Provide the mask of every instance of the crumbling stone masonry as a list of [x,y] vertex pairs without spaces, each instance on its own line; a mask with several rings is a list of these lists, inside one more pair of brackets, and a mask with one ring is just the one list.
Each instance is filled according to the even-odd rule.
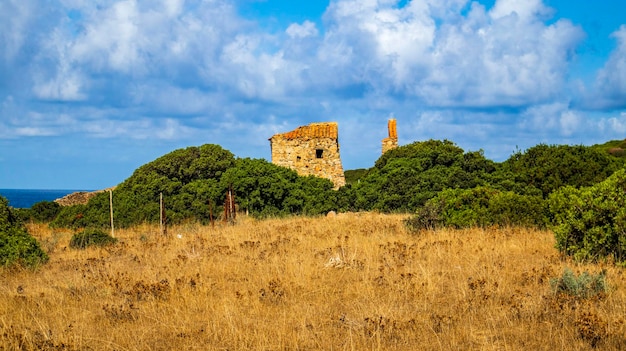
[[338,126],[336,122],[327,122],[323,123],[313,123],[306,126],[301,126],[290,132],[274,135],[270,139],[272,163],[295,170],[298,174],[304,176],[311,175],[332,180],[335,189],[345,185],[345,179],[339,151],[338,134]]
[[396,120],[394,119],[389,119],[388,122],[388,137],[382,140],[382,154],[384,154],[388,151],[392,149],[394,149],[398,147],[398,140],[396,124]]

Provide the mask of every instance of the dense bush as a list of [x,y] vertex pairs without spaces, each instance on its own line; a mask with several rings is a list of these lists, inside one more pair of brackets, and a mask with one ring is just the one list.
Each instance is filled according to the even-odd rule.
[[332,189],[334,185],[329,180],[311,176],[305,177],[299,176],[295,171],[282,167],[277,166],[264,160],[245,158],[236,160],[236,165],[225,172],[221,180],[221,186],[225,189],[231,184],[237,198],[237,202],[241,210],[245,210],[254,216],[261,217],[294,214],[316,215],[337,209],[336,194]]
[[579,189],[572,187],[565,187],[553,193],[548,200],[548,204],[552,226],[556,239],[556,246],[561,252],[582,260],[592,260],[604,257],[612,257],[619,261],[624,261],[626,252],[626,170],[622,169],[604,181],[593,186]]
[[[159,200],[161,192],[165,200],[167,218],[174,223],[190,218],[195,218],[202,221],[209,221],[209,201],[218,204],[222,202],[226,189],[220,186],[219,180],[225,171],[235,165],[235,159],[233,154],[217,145],[211,144],[206,144],[199,147],[192,147],[176,150],[138,168],[133,175],[117,187],[114,192],[114,198],[116,213],[116,221],[121,226],[126,226],[147,221],[157,221],[160,215],[159,210]],[[104,209],[108,208],[108,196],[94,199],[90,206],[99,206]],[[106,217],[103,224],[106,225]]]
[[488,187],[478,187],[471,189],[446,189],[433,198],[427,201],[425,205],[418,210],[416,215],[405,223],[414,230],[425,229],[433,229],[439,227],[465,228],[472,227],[482,227],[494,225],[509,226],[543,227],[545,223],[545,209],[542,198],[538,196],[519,195],[512,192],[498,190]]
[[30,210],[30,219],[37,222],[49,222],[53,220],[57,216],[61,210],[61,206],[57,203],[53,201],[41,201],[33,205]]
[[97,229],[85,229],[84,231],[74,234],[71,239],[69,244],[71,248],[78,249],[84,249],[91,246],[97,246],[101,247],[113,244],[117,242],[117,239],[113,237],[101,230]]
[[360,168],[362,169],[347,170],[346,169],[344,173],[346,184],[350,184],[349,185],[358,183],[363,177],[365,177],[369,170],[370,169],[366,169]]
[[626,159],[626,140],[613,140],[605,143],[591,146],[591,148],[604,152],[614,157]]
[[[300,177],[294,171],[274,165],[264,160],[236,159],[230,152],[212,144],[176,150],[140,167],[113,192],[116,227],[126,227],[144,222],[157,222],[160,216],[159,197],[163,193],[168,223],[180,223],[188,219],[208,223],[211,212],[216,216],[220,214],[227,189],[232,185],[240,209],[258,217],[297,214],[317,215],[333,210],[345,211],[376,210],[388,212],[414,212],[419,209],[421,215],[415,218],[417,227],[440,225],[459,227],[496,224],[542,226],[542,199],[563,186],[582,187],[604,180],[625,162],[601,150],[579,146],[556,146],[540,145],[512,155],[506,162],[499,164],[485,158],[482,151],[467,152],[449,141],[428,140],[399,147],[383,154],[372,168],[347,171],[348,184],[337,191],[332,191],[332,184],[327,180],[314,177]],[[50,224],[56,227],[105,227],[109,225],[109,201],[107,192],[92,197],[88,205],[64,207]],[[42,217],[52,215],[54,209],[43,206],[38,210]],[[436,201],[427,202],[440,194]],[[461,203],[452,206],[452,200]]]
[[490,174],[496,170],[495,163],[485,158],[482,151],[466,153],[452,142],[446,141],[429,140],[422,142],[417,142],[388,151],[377,160],[374,166],[358,184],[353,184],[356,194],[356,208],[365,210],[400,211],[413,211],[420,207],[429,199],[433,197],[439,192],[448,188],[461,188],[466,189],[485,184]]
[[[160,217],[159,205],[160,193],[165,197],[166,217],[171,224],[192,218],[205,223],[210,219],[209,202],[216,205],[215,212],[219,214],[219,205],[223,200],[225,189],[221,186],[219,181],[224,172],[235,165],[235,159],[232,153],[217,145],[208,144],[198,147],[192,147],[176,150],[140,167],[113,191],[114,215],[116,226],[126,227],[145,222],[157,222]],[[54,227],[68,227],[72,228],[95,227],[105,228],[110,222],[109,193],[99,193],[89,201],[88,205],[68,206],[63,208],[55,220],[50,224]]]
[[8,205],[8,201],[4,197],[0,197],[0,266],[5,267],[20,265],[33,268],[48,261],[48,257],[42,249],[36,239],[29,235],[25,227],[14,215]]
[[92,225],[100,225],[101,223],[93,218],[85,218],[84,214],[89,206],[80,204],[79,205],[67,206],[63,207],[59,213],[54,220],[50,222],[50,227],[55,228],[70,228],[74,229],[86,227]]
[[[114,217],[116,227],[126,227],[145,222],[157,222],[160,217],[159,204],[160,194],[163,194],[167,222],[172,224],[190,220],[208,223],[212,212],[215,217],[221,214],[227,189],[232,185],[239,209],[257,217],[297,214],[317,215],[337,209],[336,192],[332,191],[333,184],[328,180],[315,177],[300,177],[295,171],[272,164],[264,160],[245,159],[235,159],[231,153],[216,145],[207,145],[177,150],[139,168],[113,191]],[[92,198],[87,205],[64,207],[52,223],[52,227],[84,228],[89,227],[105,228],[110,224],[109,193],[101,193]]]
[[590,186],[605,179],[623,166],[624,160],[610,156],[607,152],[594,148],[582,146],[556,145],[539,144],[523,152],[516,152],[506,161],[502,165],[502,170],[511,176],[513,183],[533,187],[541,191],[544,197],[564,186],[571,186],[575,187]]

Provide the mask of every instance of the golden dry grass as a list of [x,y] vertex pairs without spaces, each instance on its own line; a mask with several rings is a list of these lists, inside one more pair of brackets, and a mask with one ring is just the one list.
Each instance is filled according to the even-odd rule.
[[[67,248],[72,233],[50,230],[38,224],[28,227],[50,254],[51,261],[38,271],[0,271],[0,349],[47,350],[552,350],[626,349],[626,282],[621,269],[608,265],[578,265],[558,256],[551,232],[511,228],[499,229],[445,230],[415,234],[406,232],[400,215],[367,214],[342,214],[332,218],[296,218],[258,221],[244,218],[236,226],[209,226],[187,225],[169,229],[170,237],[159,237],[159,227],[143,226],[115,232],[121,242],[109,248],[94,248],[81,251]],[[560,276],[567,265],[577,272],[606,270],[611,289],[607,295],[585,300],[552,293],[549,280]]]

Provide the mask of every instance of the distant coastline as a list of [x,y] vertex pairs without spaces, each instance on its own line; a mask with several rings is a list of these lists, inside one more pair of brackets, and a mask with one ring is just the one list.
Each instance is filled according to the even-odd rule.
[[87,190],[79,189],[75,190],[63,189],[0,189],[0,195],[6,198],[9,202],[9,206],[16,208],[29,208],[36,203],[43,201],[53,201],[72,193],[84,191],[89,192],[94,190]]

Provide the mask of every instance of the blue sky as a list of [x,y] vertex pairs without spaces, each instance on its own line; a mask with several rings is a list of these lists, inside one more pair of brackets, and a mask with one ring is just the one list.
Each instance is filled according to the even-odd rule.
[[500,162],[516,151],[541,143],[590,145],[626,137],[626,3],[622,1],[550,0],[401,0],[265,1],[257,0],[89,0],[5,0],[0,3],[0,188],[97,189],[113,186],[128,178],[137,167],[178,148],[215,142],[239,156],[270,159],[269,137],[312,122],[338,121],[344,169],[371,167],[379,155],[388,117],[397,118],[400,145],[427,139],[449,139],[468,151],[482,149],[487,157]]

